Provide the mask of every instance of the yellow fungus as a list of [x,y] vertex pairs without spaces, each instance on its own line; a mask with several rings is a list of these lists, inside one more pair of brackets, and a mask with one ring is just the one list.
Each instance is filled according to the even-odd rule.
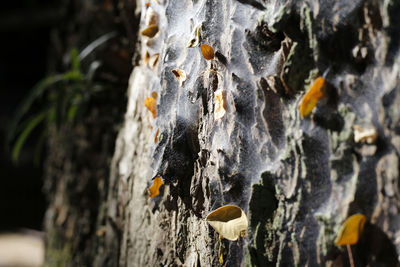
[[350,216],[343,224],[335,241],[336,245],[340,246],[345,245],[352,245],[357,243],[359,239],[363,232],[365,224],[367,220],[366,216],[365,216],[361,214],[357,214]]

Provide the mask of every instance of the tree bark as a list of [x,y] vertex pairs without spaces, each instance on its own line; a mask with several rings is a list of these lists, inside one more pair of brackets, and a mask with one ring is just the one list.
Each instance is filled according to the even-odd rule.
[[[294,2],[245,0],[208,1],[204,0],[190,1],[160,0],[141,7],[140,31],[156,20],[160,31],[152,38],[141,35],[138,51],[140,58],[130,77],[127,107],[124,122],[116,140],[109,178],[95,184],[93,190],[102,194],[96,202],[87,201],[95,205],[90,224],[93,230],[75,238],[93,242],[86,257],[93,266],[214,266],[220,264],[218,235],[204,220],[210,211],[227,204],[236,204],[248,214],[249,226],[246,237],[237,241],[223,240],[223,266],[311,266],[326,265],[349,266],[349,261],[345,247],[339,248],[334,242],[343,221],[352,214],[361,213],[368,217],[368,222],[358,243],[352,247],[356,267],[370,264],[398,265],[400,223],[399,219],[400,93],[399,19],[400,5],[398,1],[298,1]],[[324,94],[310,116],[301,119],[298,107],[305,93],[316,78],[325,72]],[[201,24],[201,44],[210,44],[217,57],[209,62],[203,58],[200,47],[188,48],[194,29]],[[156,175],[162,176],[164,183],[160,195],[151,200],[147,191]],[[217,89],[224,92],[226,113],[221,119],[216,118],[216,100],[214,96]],[[157,115],[154,119],[143,101],[157,92]],[[377,138],[355,140],[360,128],[376,129]],[[172,71],[179,68],[186,72],[187,78],[181,87]],[[68,247],[69,262],[75,262],[81,246]],[[52,231],[55,217],[61,220],[59,215],[47,220],[49,240],[55,240]],[[159,54],[158,64],[146,63],[145,54]],[[56,185],[62,187],[67,176],[64,172]],[[52,251],[56,245],[50,241],[47,253],[60,253]],[[87,196],[76,195],[78,202]],[[73,218],[70,223],[80,222],[79,218]],[[88,169],[93,172],[97,165]]]

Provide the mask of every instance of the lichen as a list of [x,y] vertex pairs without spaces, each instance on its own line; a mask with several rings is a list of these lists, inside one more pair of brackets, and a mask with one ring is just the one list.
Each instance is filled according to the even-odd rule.
[[350,106],[342,104],[340,104],[338,110],[339,113],[343,119],[345,123],[343,128],[339,133],[337,132],[333,132],[329,131],[331,138],[331,146],[332,150],[336,153],[339,153],[339,155],[342,155],[345,149],[350,147],[352,143],[353,137],[353,129],[352,127],[354,124],[356,117],[355,113],[353,112],[352,111]]
[[[281,6],[274,16],[270,25],[271,30],[274,32],[282,31],[284,28],[286,24],[292,15],[291,8],[290,4],[286,4]],[[266,16],[263,20],[268,21],[268,19]]]
[[294,91],[303,90],[304,86],[304,82],[308,75],[310,70],[313,66],[313,61],[309,54],[310,50],[306,47],[304,43],[297,42],[293,42],[293,44],[288,55],[287,60],[283,66],[283,70],[281,76],[282,79],[285,83],[287,87]]
[[324,257],[324,256],[328,255],[328,253],[334,246],[334,241],[336,237],[336,232],[338,231],[338,227],[335,228],[335,226],[332,220],[332,218],[327,216],[323,214],[316,214],[315,217],[318,221],[320,224],[320,229],[317,241],[317,245],[319,249],[320,253],[320,255]]
[[304,2],[302,8],[301,6],[300,17],[301,17],[300,22],[300,30],[304,32],[307,36],[308,41],[308,45],[312,52],[314,61],[317,62],[318,60],[318,45],[315,34],[313,32],[313,19],[312,12],[308,5]]

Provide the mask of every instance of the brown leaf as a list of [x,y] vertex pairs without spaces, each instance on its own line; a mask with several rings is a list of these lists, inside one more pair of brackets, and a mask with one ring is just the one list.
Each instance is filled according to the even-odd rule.
[[201,49],[203,56],[206,60],[210,60],[214,59],[215,56],[213,48],[207,44],[202,44],[201,47]]
[[160,193],[159,189],[163,184],[162,178],[160,176],[156,176],[153,181],[153,185],[148,189],[150,198],[154,198],[154,197],[159,195]]

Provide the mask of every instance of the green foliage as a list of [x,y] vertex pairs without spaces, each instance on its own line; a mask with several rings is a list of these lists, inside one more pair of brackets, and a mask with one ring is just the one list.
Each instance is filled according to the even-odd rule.
[[22,132],[17,139],[13,147],[12,152],[12,161],[17,162],[22,147],[25,141],[29,135],[33,130],[45,117],[45,113],[42,112],[34,116],[28,121],[26,126],[23,130]]
[[[93,77],[92,69],[86,75],[82,73],[78,50],[74,49],[70,52],[71,61],[71,65],[70,69],[64,73],[52,75],[44,78],[35,85],[30,92],[17,109],[8,130],[8,143],[12,144],[11,157],[13,162],[17,163],[24,144],[35,128],[44,123],[43,131],[37,141],[36,145],[34,162],[38,163],[42,147],[49,131],[49,128],[55,125],[58,130],[62,124],[69,123],[73,124],[83,107],[94,93],[98,91],[99,86],[94,85],[92,81]],[[24,121],[21,121],[32,108],[33,104],[40,102],[42,107],[40,111]]]

